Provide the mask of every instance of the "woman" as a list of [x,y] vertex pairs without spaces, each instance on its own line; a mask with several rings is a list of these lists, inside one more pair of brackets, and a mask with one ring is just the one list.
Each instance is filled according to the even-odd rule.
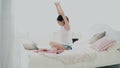
[[61,40],[58,44],[58,42],[51,41],[50,43],[50,47],[51,45],[52,49],[42,49],[42,48],[36,51],[37,52],[42,52],[53,53],[57,53],[57,54],[61,53],[65,50],[71,50],[72,48],[70,44],[69,45],[68,35],[69,37],[69,32],[70,28],[69,21],[68,17],[66,16],[65,15],[59,3],[60,2],[56,2],[53,4],[55,4],[58,14],[57,20],[59,25],[60,27],[61,25],[60,32],[60,36]]
[[60,2],[56,2],[53,4],[55,4],[58,14],[57,20],[59,25],[60,27],[61,25],[60,32],[60,37],[61,39],[59,43],[57,42],[51,41],[50,44],[51,47],[56,50],[60,50],[61,52],[65,50],[71,50],[72,48],[70,43],[69,42],[68,35],[69,37],[69,32],[70,28],[69,21],[68,17],[66,16],[65,15],[62,8],[61,7],[59,3]]

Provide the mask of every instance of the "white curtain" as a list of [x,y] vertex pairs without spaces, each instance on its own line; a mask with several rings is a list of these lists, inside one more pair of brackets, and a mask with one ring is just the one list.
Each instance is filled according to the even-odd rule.
[[[11,3],[12,0],[0,0],[0,68],[27,68],[27,64],[26,60],[27,57],[24,51],[24,49],[20,44],[19,46],[16,40],[15,37],[14,26],[15,28],[14,24],[12,12],[12,5],[11,7],[12,3],[11,5],[12,1]],[[24,58],[25,56],[26,58]]]
[[11,16],[11,0],[1,0],[1,25],[0,23],[1,27],[1,53],[2,51],[1,56],[1,68],[13,68],[13,64],[11,63],[12,59],[12,51],[14,36],[13,27],[13,23],[10,21],[12,21]]
[[2,51],[1,56],[1,68],[12,68],[13,67],[11,62],[12,60],[12,50],[14,37],[13,28],[13,23],[10,21],[12,21],[11,16],[11,1],[9,0],[1,0],[1,25],[0,23],[1,27],[1,33],[0,31],[1,35],[1,53]]

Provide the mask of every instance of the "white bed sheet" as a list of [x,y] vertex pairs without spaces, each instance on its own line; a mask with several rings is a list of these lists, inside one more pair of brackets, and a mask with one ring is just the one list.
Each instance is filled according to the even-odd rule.
[[100,52],[102,53],[98,52],[96,61],[94,62],[95,66],[95,67],[106,66],[118,64],[120,64],[120,52],[116,51],[103,51],[105,52]]
[[29,68],[92,68],[104,66],[112,65],[116,64],[120,64],[120,58],[119,60],[120,56],[120,53],[116,51],[112,52],[112,51],[96,52],[97,55],[95,60],[94,61],[86,62],[88,61],[84,62],[80,62],[75,64],[69,64],[67,65],[63,63],[62,62],[55,59],[53,59],[46,57],[43,55],[38,54],[31,51],[27,51],[29,55]]
[[[108,65],[120,64],[120,52],[117,51],[114,51],[114,50],[104,51],[104,52],[95,52],[96,53],[96,56],[94,61],[90,61],[90,62],[86,61],[84,62],[75,63],[75,64],[64,64],[64,63],[62,63],[62,62],[55,59],[51,59],[52,58],[46,57],[43,55],[42,54],[41,55],[29,50],[25,50],[27,54],[28,61],[29,63],[28,63],[28,68],[95,68],[95,67],[108,66]],[[77,44],[75,44],[76,46],[75,47],[73,47],[73,50],[76,50],[77,51],[77,49],[74,48],[77,47],[79,49],[79,47],[80,47],[81,50],[89,52],[88,51],[91,51],[91,49],[89,50],[89,48],[88,48],[89,45],[88,44],[86,44],[87,42],[84,42],[84,41],[81,42],[79,43],[78,44],[84,45],[84,46],[79,46],[77,47]],[[43,48],[49,48],[50,47],[45,45],[44,46],[39,46]],[[88,49],[87,48],[88,48]],[[88,51],[87,51],[88,50]]]

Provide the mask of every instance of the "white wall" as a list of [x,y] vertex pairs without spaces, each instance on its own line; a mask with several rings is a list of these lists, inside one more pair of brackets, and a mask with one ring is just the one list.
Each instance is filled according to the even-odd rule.
[[[55,1],[53,0],[13,0],[13,14],[15,25],[16,33],[18,36],[21,35],[28,35],[32,37],[33,38],[42,38],[40,37],[45,36],[52,32],[56,31],[58,29],[58,25],[56,20],[57,14],[56,9],[53,2]],[[120,8],[120,1],[118,0],[61,0],[61,4],[64,10],[66,15],[68,16],[70,20],[71,30],[73,32],[82,32],[87,29],[94,24],[104,23],[109,25],[115,29],[120,30]]]

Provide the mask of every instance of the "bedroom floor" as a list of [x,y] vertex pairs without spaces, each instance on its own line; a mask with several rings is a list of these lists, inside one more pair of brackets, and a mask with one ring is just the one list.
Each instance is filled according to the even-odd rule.
[[116,65],[114,65],[102,67],[96,67],[99,68],[120,68],[120,64]]

